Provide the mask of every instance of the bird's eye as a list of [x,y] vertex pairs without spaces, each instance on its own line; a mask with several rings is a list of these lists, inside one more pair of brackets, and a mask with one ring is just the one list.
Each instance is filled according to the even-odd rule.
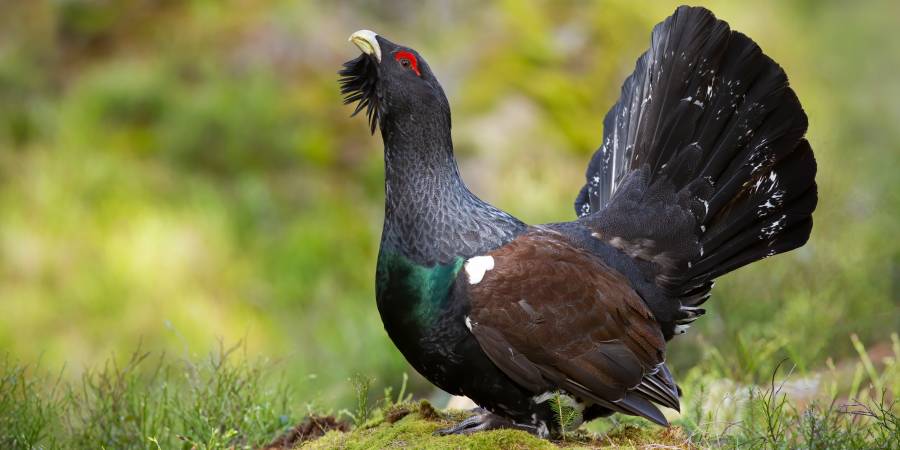
[[410,69],[418,76],[421,77],[420,71],[418,67],[418,62],[416,57],[413,53],[406,51],[398,51],[394,56],[395,60],[399,62],[402,67]]

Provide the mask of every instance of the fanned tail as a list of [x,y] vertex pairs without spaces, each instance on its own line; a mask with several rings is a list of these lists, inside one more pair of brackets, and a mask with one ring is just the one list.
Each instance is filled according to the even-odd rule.
[[620,99],[604,119],[604,143],[592,158],[586,174],[587,180],[574,205],[581,221],[597,231],[595,235],[637,259],[647,262],[655,272],[656,282],[668,296],[677,297],[687,309],[681,323],[692,321],[703,310],[691,310],[708,298],[713,279],[755,261],[802,246],[809,238],[817,197],[815,180],[816,164],[809,144],[804,138],[808,120],[781,67],[765,55],[754,42],[702,8],[682,7],[653,30],[651,48],[639,58],[634,73],[625,81]]

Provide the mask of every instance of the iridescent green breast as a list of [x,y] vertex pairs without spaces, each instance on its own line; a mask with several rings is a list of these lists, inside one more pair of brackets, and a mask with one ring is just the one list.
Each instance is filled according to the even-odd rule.
[[448,264],[429,266],[420,265],[399,254],[383,250],[379,256],[376,273],[376,296],[382,316],[388,314],[405,322],[412,321],[424,328],[429,326],[437,320],[448,299],[459,270],[463,267],[464,258],[458,257]]

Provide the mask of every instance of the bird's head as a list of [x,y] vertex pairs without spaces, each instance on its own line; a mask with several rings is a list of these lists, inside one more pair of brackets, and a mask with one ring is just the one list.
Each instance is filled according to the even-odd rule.
[[395,44],[369,30],[361,30],[352,34],[349,40],[363,52],[360,56],[345,63],[340,73],[341,90],[346,104],[357,103],[353,116],[365,109],[372,134],[380,122],[383,134],[385,125],[401,123],[431,124],[446,121],[446,127],[449,131],[449,105],[441,86],[424,59],[413,49]]

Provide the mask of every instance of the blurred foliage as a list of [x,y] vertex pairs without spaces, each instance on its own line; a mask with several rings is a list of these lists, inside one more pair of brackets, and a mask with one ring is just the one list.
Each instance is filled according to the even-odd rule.
[[[602,118],[646,43],[652,26],[675,10],[676,2],[624,1],[379,2],[160,0],[60,0],[0,3],[0,351],[55,367],[68,360],[71,375],[103,361],[111,351],[125,356],[142,340],[145,349],[204,354],[218,339],[246,339],[249,352],[279,357],[300,400],[351,405],[353,393],[347,378],[356,373],[372,374],[378,391],[411,371],[385,335],[373,302],[373,275],[383,207],[381,144],[341,101],[336,82],[339,65],[357,54],[346,38],[354,29],[371,28],[421,51],[440,78],[453,107],[454,135],[465,179],[484,198],[531,223],[567,220],[588,157],[600,141]],[[900,324],[900,130],[899,40],[886,38],[900,15],[900,4],[886,0],[861,3],[769,0],[760,5],[721,1],[701,2],[757,42],[785,68],[811,119],[809,137],[818,158],[820,203],[811,242],[800,250],[761,263],[719,280],[707,316],[669,348],[676,375],[695,365],[740,382],[764,381],[782,358],[789,357],[802,373],[823,368],[826,361],[855,357],[849,334],[876,349]],[[409,388],[420,394],[430,392],[430,384],[414,375]]]

